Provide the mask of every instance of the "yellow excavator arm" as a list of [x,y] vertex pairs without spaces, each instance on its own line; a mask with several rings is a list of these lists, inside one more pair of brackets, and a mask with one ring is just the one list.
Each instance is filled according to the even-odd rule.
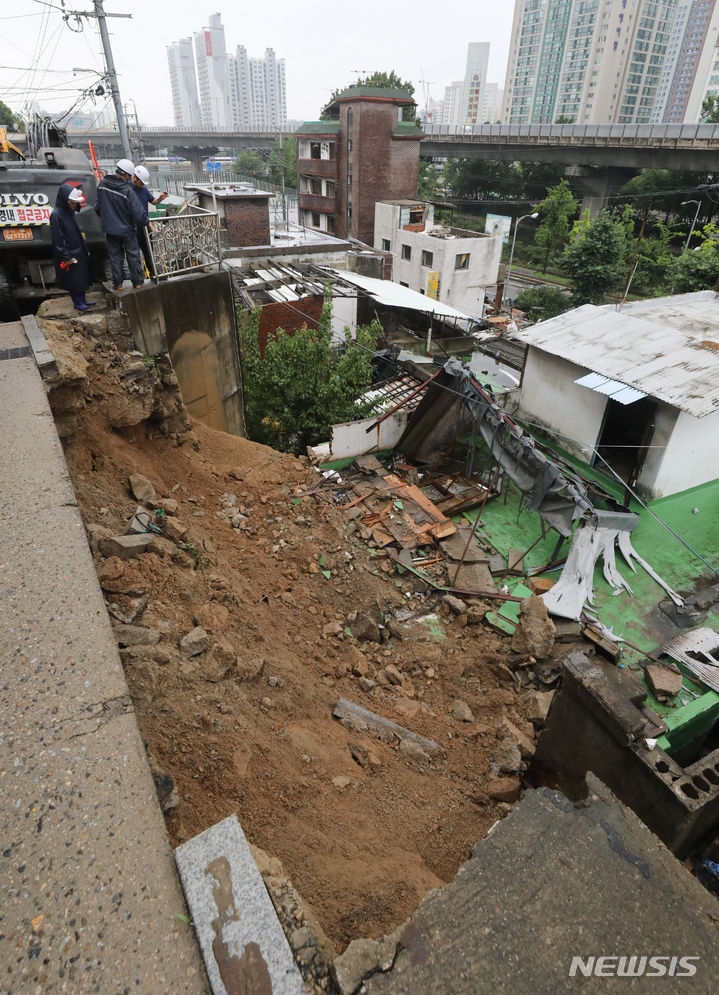
[[7,138],[7,128],[0,125],[0,155],[4,156],[11,151],[15,152],[19,158],[24,160],[26,158],[22,151]]

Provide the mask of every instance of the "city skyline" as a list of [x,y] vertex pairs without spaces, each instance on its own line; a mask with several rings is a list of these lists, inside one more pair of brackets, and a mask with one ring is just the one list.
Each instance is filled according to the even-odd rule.
[[[414,84],[416,98],[421,104],[426,80],[430,98],[442,99],[445,85],[464,76],[467,49],[466,34],[457,34],[456,23],[475,25],[468,34],[491,44],[488,79],[503,84],[512,14],[511,4],[492,16],[490,25],[484,26],[483,5],[462,0],[453,4],[451,24],[437,16],[437,6],[427,0],[416,0],[409,18],[405,10],[373,0],[364,3],[361,18],[352,17],[353,7],[340,5],[340,13],[352,19],[352,31],[342,31],[328,26],[325,6],[316,0],[308,0],[299,16],[296,4],[279,0],[270,18],[248,17],[233,6],[211,3],[201,8],[187,0],[155,0],[150,11],[136,0],[107,0],[106,11],[133,13],[133,20],[111,19],[109,25],[122,99],[135,102],[141,122],[168,126],[174,119],[166,53],[167,47],[208,26],[209,14],[220,11],[227,38],[258,55],[270,47],[285,59],[288,80],[287,117],[292,120],[313,119],[334,90],[351,84],[358,74],[393,70]],[[0,97],[18,111],[28,92],[52,113],[67,110],[102,67],[99,39],[94,23],[85,21],[82,35],[65,28],[60,13],[27,0],[16,0],[12,18],[0,22],[0,36],[7,44],[6,69],[0,68]],[[428,30],[431,44],[416,44],[419,29]],[[92,69],[94,73],[72,74],[73,67]],[[95,101],[96,112],[102,111],[107,97]],[[401,43],[404,37],[413,39],[412,45]],[[37,70],[30,68],[35,57]]]

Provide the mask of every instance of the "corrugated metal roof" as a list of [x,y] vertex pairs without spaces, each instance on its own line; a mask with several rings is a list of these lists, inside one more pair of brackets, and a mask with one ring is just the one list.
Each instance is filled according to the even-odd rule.
[[512,337],[540,350],[565,359],[579,366],[625,384],[674,406],[698,418],[706,416],[719,408],[719,351],[712,348],[715,342],[719,344],[719,296],[711,290],[633,303],[618,311],[612,306],[602,307],[586,305],[516,333]]
[[644,392],[620,382],[601,375],[597,373],[590,373],[574,381],[578,385],[583,386],[612,398],[620,403],[627,405],[647,396]]
[[392,281],[373,278],[351,272],[332,269],[328,267],[329,272],[334,272],[345,281],[365,290],[380,303],[390,306],[416,310],[450,318],[455,318],[464,322],[476,323],[478,319],[472,317],[442,302],[428,297]]

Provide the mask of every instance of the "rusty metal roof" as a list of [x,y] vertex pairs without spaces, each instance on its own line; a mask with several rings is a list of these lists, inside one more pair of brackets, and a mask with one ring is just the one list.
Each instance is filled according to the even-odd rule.
[[719,408],[719,295],[712,291],[702,292],[648,300],[625,305],[620,312],[613,306],[586,305],[513,334],[512,338],[520,340],[535,348],[567,360],[577,366],[618,381],[674,406],[700,419]]

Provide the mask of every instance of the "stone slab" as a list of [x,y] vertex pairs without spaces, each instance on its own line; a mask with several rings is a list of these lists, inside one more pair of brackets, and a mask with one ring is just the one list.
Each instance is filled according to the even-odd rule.
[[255,995],[303,995],[306,991],[291,950],[236,815],[232,815],[177,848],[175,852],[177,864],[214,995],[235,995],[240,992]]
[[[471,860],[461,866],[453,882],[427,894],[412,917],[392,934],[397,952],[388,971],[380,964],[367,965],[362,992],[371,995],[430,993],[437,995],[507,995],[556,992],[647,993],[684,991],[706,995],[715,990],[719,961],[719,921],[716,898],[703,888],[644,825],[590,774],[588,801],[577,808],[563,795],[546,787],[531,791],[473,848]],[[665,976],[652,976],[649,968],[639,977],[611,977],[620,957],[661,957]],[[588,958],[614,958],[604,976],[569,975],[573,957]],[[690,956],[696,973],[691,977],[668,976],[672,957]]]
[[110,556],[116,556],[125,561],[136,557],[146,552],[150,543],[156,536],[152,533],[121,535],[112,537],[104,542],[105,555]]
[[53,353],[44,335],[38,325],[34,315],[28,315],[21,318],[24,331],[32,349],[36,363],[44,380],[58,375],[58,367]]
[[333,717],[337,718],[344,726],[361,731],[368,731],[372,732],[384,741],[390,742],[396,738],[400,741],[409,740],[415,743],[431,754],[436,754],[440,749],[437,743],[362,707],[344,698],[340,698],[333,712]]
[[[0,555],[0,650],[2,735],[0,739],[0,830],[1,990],[22,993],[97,993],[115,995],[118,991],[203,993],[207,990],[202,961],[192,931],[177,918],[185,908],[172,854],[136,720],[58,435],[33,356],[0,362],[0,501],[3,511],[3,540]],[[24,336],[19,322],[0,326],[0,347]]]

